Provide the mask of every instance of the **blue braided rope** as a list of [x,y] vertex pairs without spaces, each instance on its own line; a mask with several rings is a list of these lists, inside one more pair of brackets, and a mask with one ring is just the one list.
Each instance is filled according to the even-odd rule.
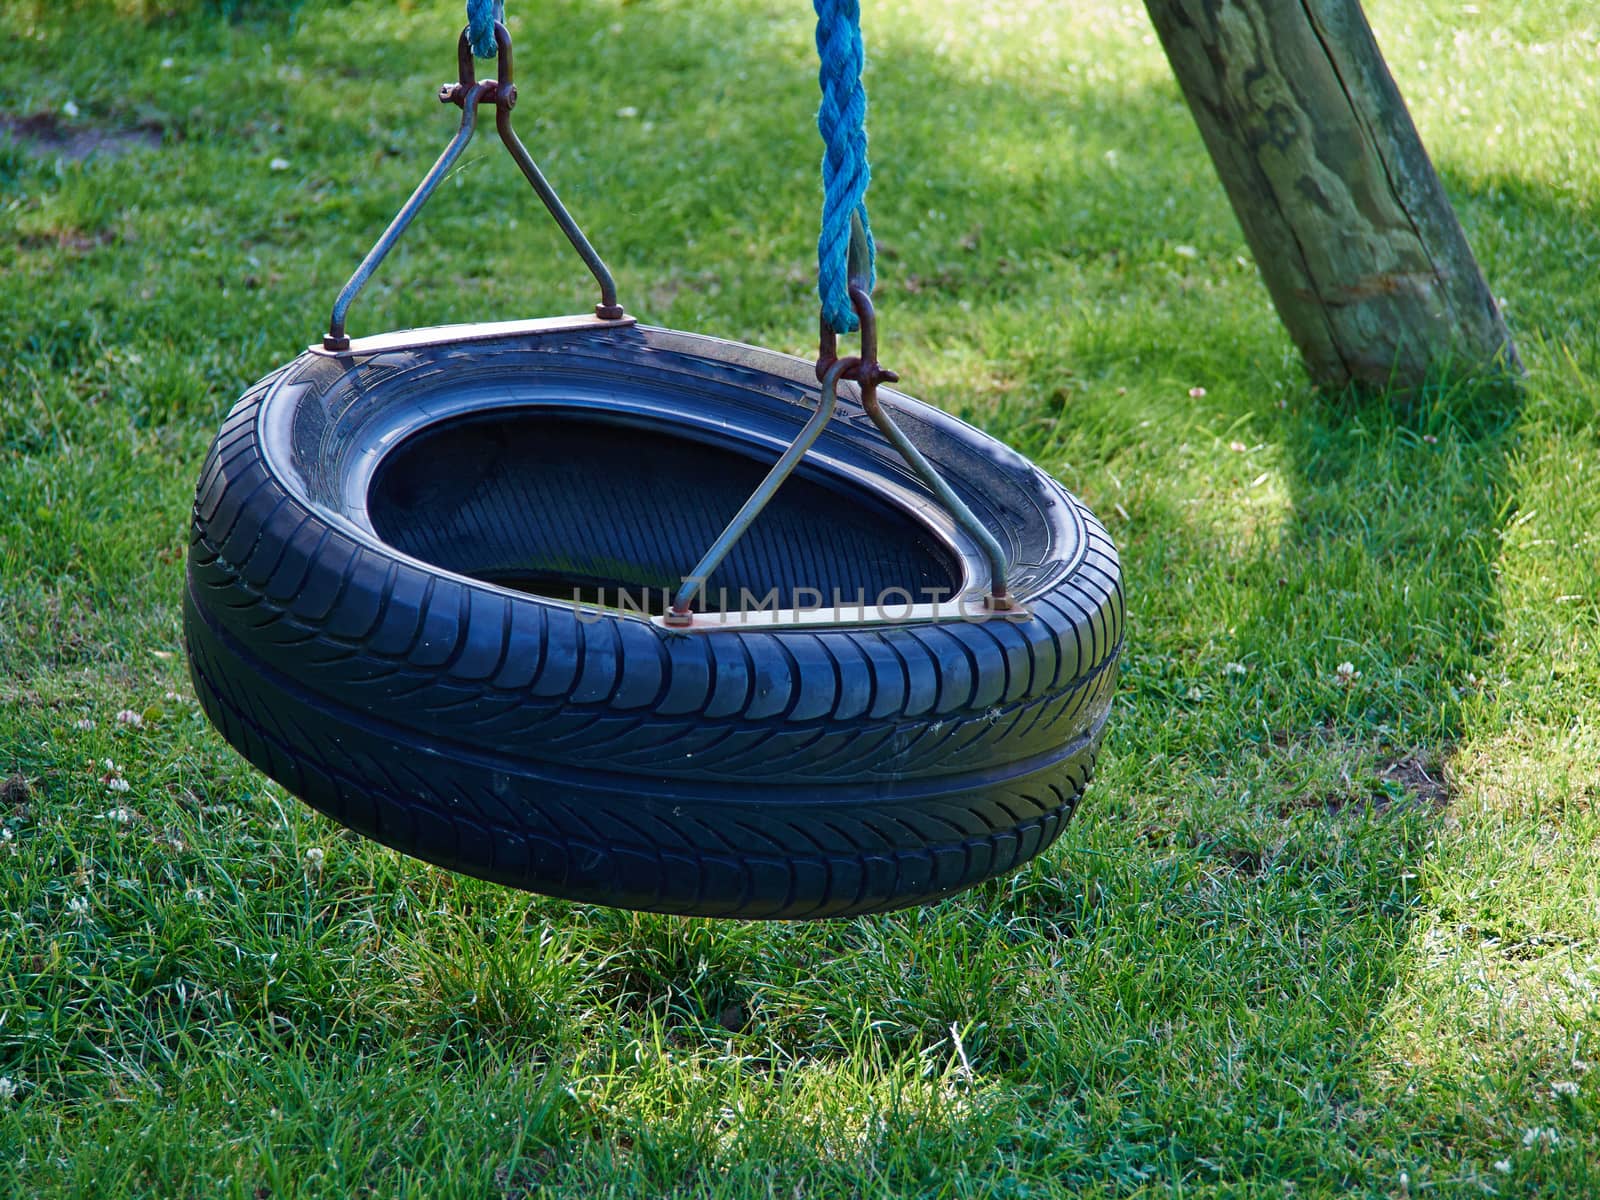
[[494,23],[505,21],[504,0],[466,0],[466,11],[470,45],[475,56],[482,58],[496,57],[497,45],[494,33]]
[[848,265],[852,215],[859,215],[865,235],[869,290],[875,281],[874,248],[864,200],[870,178],[865,127],[866,96],[861,77],[864,60],[859,0],[812,0],[817,15],[816,42],[820,60],[819,82],[823,93],[816,120],[824,143],[822,170],[824,199],[818,249],[818,292],[824,318],[836,332],[854,331],[858,322],[848,295]]

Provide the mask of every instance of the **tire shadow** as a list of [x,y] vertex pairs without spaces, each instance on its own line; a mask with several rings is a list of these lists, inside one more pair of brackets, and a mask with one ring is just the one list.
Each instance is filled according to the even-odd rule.
[[[687,1035],[734,1009],[791,1073],[851,1061],[868,1045],[888,1063],[931,1062],[1008,1106],[1019,1101],[1048,1146],[1093,1145],[1050,1177],[1085,1187],[1141,1170],[1202,1182],[1230,1140],[1262,1149],[1243,1173],[1284,1179],[1348,1157],[1352,1115],[1377,1102],[1366,1063],[1390,993],[1403,972],[1418,901],[1413,879],[1451,803],[1450,760],[1481,660],[1492,652],[1502,619],[1494,572],[1502,532],[1517,513],[1511,461],[1525,395],[1518,388],[1429,385],[1410,394],[1318,396],[1307,387],[1252,270],[1232,263],[1241,239],[1175,88],[1131,89],[1104,106],[999,81],[980,87],[927,57],[903,66],[927,93],[1037,137],[1073,130],[1075,153],[1021,154],[1009,178],[984,169],[988,150],[941,120],[898,126],[877,162],[925,164],[875,209],[888,260],[885,285],[902,317],[932,342],[965,336],[999,383],[999,402],[977,400],[954,370],[912,387],[1047,462],[1112,522],[1123,552],[1131,612],[1123,700],[1097,784],[1064,841],[1035,866],[940,907],[791,934],[752,929],[730,939],[715,1005],[678,1013]],[[984,1143],[996,1108],[931,1105],[925,1119]],[[1454,184],[1473,243],[1502,201]],[[772,324],[809,310],[806,287],[794,286]],[[759,236],[782,241],[802,219],[780,213]],[[1518,190],[1515,239],[1530,237],[1527,190]],[[1013,214],[1019,188],[1030,196],[1023,216],[997,231],[991,214]],[[848,986],[828,988],[821,968],[849,962]],[[1537,219],[1553,228],[1568,218],[1554,201]],[[760,189],[793,187],[775,174]]]

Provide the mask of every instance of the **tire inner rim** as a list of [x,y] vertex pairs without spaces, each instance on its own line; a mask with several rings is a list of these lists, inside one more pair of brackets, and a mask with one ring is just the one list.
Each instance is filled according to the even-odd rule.
[[[453,418],[416,432],[385,454],[373,474],[367,496],[368,517],[380,538],[410,556],[458,574],[577,605],[596,605],[659,615],[684,573],[764,476],[770,464],[731,446],[622,417],[610,419],[527,409],[500,409]],[[843,478],[802,464],[704,586],[699,609],[705,612],[939,603],[961,588],[962,569],[952,550],[905,511]]]

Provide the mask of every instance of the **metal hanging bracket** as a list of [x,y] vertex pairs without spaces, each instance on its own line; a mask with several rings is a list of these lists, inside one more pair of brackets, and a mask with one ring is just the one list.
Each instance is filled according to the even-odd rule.
[[678,588],[661,623],[670,628],[685,629],[695,626],[694,598],[816,441],[836,407],[838,382],[847,379],[857,383],[863,410],[935,496],[956,524],[981,547],[990,567],[990,589],[983,601],[984,610],[993,614],[1025,615],[1007,589],[1007,560],[1001,545],[883,408],[878,395],[879,385],[898,381],[899,375],[878,363],[878,324],[865,276],[857,273],[858,245],[864,243],[865,231],[857,217],[851,242],[851,274],[849,295],[860,326],[860,355],[841,358],[837,352],[837,333],[824,316],[821,321],[816,374],[822,386],[818,406],[791,444]]
[[345,329],[348,309],[474,136],[478,106],[488,102],[496,108],[496,130],[506,149],[593,276],[600,289],[600,300],[595,307],[595,317],[602,321],[620,321],[626,317],[609,270],[549,184],[512,127],[511,114],[516,102],[510,35],[504,25],[496,21],[494,31],[498,51],[496,79],[477,81],[468,30],[464,28],[458,40],[458,80],[440,87],[438,97],[441,103],[454,103],[463,110],[459,130],[341,290],[333,306],[321,349],[336,353],[350,352],[352,342]]
[[[879,400],[878,389],[881,383],[899,381],[896,374],[883,368],[877,361],[878,338],[876,314],[863,276],[852,276],[848,292],[860,324],[860,365],[849,377],[858,380],[861,407],[936,498],[956,524],[981,547],[990,567],[990,589],[984,600],[985,610],[996,613],[1013,613],[1018,607],[1008,590],[1006,554],[995,536],[950,487],[939,472],[898,426]],[[823,320],[817,369],[820,373],[836,360],[837,333]]]

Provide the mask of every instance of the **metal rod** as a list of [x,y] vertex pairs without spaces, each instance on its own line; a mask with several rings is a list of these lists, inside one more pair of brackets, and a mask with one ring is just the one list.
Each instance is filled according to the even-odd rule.
[[596,315],[604,319],[615,319],[622,316],[624,310],[617,300],[616,286],[609,270],[548,182],[511,126],[509,105],[502,103],[497,106],[496,121],[497,131],[506,148],[551,215],[582,259],[600,287],[602,301],[595,307]]
[[822,377],[818,406],[798,435],[754,492],[680,585],[663,620],[669,625],[684,626],[692,623],[692,606],[695,593],[705,583],[771,499],[819,436],[834,410],[837,400],[837,388],[840,378],[859,364],[860,360],[854,356],[835,360]]
[[878,397],[878,384],[886,376],[876,368],[877,326],[871,299],[860,279],[852,279],[849,292],[861,322],[862,358],[867,366],[862,369],[859,386],[862,406],[874,423],[935,495],[956,524],[980,545],[990,564],[991,584],[988,606],[995,611],[1008,610],[1014,606],[1008,594],[1006,558],[999,542],[949,486],[937,470],[903,432],[882,406]]
[[462,97],[462,120],[456,134],[341,290],[332,308],[327,334],[323,338],[324,350],[342,351],[349,349],[349,339],[345,331],[347,314],[352,303],[429,198],[474,134],[478,101],[485,89],[494,87],[496,81],[472,82]]
[[1012,606],[1008,596],[1006,559],[998,541],[955,493],[881,406],[876,394],[877,385],[864,383],[861,387],[861,400],[863,407],[879,429],[901,454],[919,477],[936,495],[942,505],[960,528],[979,544],[989,562],[991,577],[990,595],[992,608],[1003,610]]

